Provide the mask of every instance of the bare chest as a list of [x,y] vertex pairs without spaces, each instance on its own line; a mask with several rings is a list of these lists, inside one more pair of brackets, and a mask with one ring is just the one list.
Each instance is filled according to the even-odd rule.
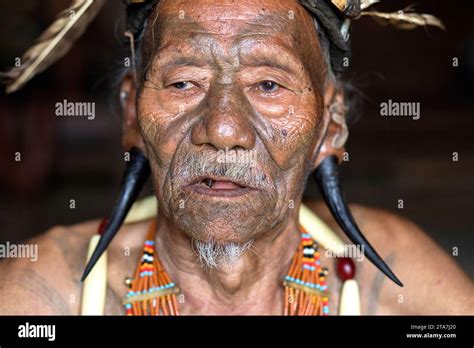
[[[108,284],[107,289],[105,315],[124,315],[125,311],[123,301],[127,293],[128,289],[126,282],[127,277],[132,279],[141,255],[139,249],[130,251],[124,250],[121,253],[116,251],[109,254],[109,266],[107,274]],[[339,307],[339,296],[341,289],[341,282],[337,277],[335,267],[335,260],[324,256],[324,252],[321,252],[321,264],[329,269],[328,279],[330,315],[337,315]],[[218,313],[212,313],[205,305],[200,308],[193,308],[192,314],[199,315],[212,315]],[[282,294],[275,294],[274,299],[283,297],[284,290],[282,278],[281,286],[278,286],[276,291],[280,291]],[[183,289],[183,293],[189,293],[193,289]],[[183,308],[187,303],[179,303]],[[271,313],[257,313],[264,315]],[[283,306],[281,313],[283,315]],[[179,280],[175,281],[179,284]]]

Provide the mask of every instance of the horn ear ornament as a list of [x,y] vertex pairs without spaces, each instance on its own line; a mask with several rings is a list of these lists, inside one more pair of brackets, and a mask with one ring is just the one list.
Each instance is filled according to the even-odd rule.
[[123,175],[120,192],[112,211],[104,228],[99,241],[87,264],[81,279],[81,282],[85,280],[92,269],[102,254],[106,249],[120,228],[134,202],[137,198],[142,188],[150,175],[150,168],[148,160],[142,152],[142,151],[135,147],[130,150],[130,160],[127,164]]
[[401,287],[403,287],[402,283],[391,270],[367,240],[360,230],[355,221],[343,196],[340,182],[338,166],[338,161],[336,156],[328,156],[322,161],[313,174],[323,198],[325,202],[338,224],[351,241],[355,244],[361,246],[366,257],[381,271],[394,282]]

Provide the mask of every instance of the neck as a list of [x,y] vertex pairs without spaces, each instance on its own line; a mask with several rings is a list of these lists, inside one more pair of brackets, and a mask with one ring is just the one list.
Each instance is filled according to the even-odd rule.
[[199,259],[193,249],[192,239],[188,235],[174,227],[166,217],[159,213],[158,218],[157,249],[158,257],[174,282],[180,287],[182,295],[179,299],[179,306],[181,314],[275,314],[282,314],[283,308],[283,292],[282,281],[287,272],[299,242],[298,213],[299,209],[297,205],[282,224],[268,231],[260,238],[255,240],[251,248],[246,252],[232,265],[223,265],[215,269],[206,269],[200,264]]

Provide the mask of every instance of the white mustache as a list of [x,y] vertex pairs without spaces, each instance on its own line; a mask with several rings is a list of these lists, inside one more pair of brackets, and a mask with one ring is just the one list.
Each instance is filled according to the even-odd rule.
[[230,181],[241,183],[249,187],[264,190],[276,189],[273,183],[265,173],[256,166],[250,163],[224,163],[217,161],[217,157],[209,154],[203,155],[194,155],[187,154],[174,169],[172,179],[174,183],[179,184],[183,183],[187,184],[200,177],[218,177]]

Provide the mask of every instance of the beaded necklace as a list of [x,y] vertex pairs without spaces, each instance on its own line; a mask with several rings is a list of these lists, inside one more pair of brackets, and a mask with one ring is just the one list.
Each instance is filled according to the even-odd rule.
[[[125,307],[126,315],[130,316],[151,315],[169,315],[174,316],[179,315],[178,299],[179,289],[171,279],[161,263],[155,249],[156,222],[152,221],[144,245],[143,253],[133,279],[126,279],[129,290],[123,303]],[[304,229],[300,226],[301,240],[293,259],[288,273],[283,282],[285,294],[284,315],[321,315],[325,316],[329,314],[328,297],[328,287],[326,281],[328,271],[326,267],[321,267],[320,256],[317,244]]]

